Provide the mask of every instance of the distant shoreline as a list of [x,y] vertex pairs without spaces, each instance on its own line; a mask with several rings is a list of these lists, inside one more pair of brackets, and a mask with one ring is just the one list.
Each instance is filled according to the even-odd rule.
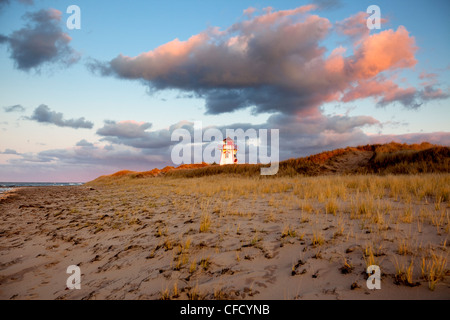
[[83,182],[0,182],[0,189],[8,188],[27,187],[32,187],[51,186],[75,186],[82,185],[85,183]]
[[50,187],[73,186],[79,186],[85,184],[83,183],[57,183],[37,182],[39,183],[33,182],[23,182],[25,183],[17,182],[0,182],[0,199],[6,198],[8,195],[21,188],[40,187]]

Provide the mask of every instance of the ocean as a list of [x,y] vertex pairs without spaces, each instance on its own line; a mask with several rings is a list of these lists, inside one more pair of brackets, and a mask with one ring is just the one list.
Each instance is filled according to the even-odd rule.
[[72,186],[83,185],[84,183],[72,183],[46,182],[0,182],[0,194],[6,192],[7,192],[15,188],[22,187],[30,187],[49,186]]

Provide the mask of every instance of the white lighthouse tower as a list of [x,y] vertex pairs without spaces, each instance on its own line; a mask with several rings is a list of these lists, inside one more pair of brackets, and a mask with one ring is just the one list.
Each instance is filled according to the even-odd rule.
[[234,142],[231,138],[227,137],[227,138],[223,140],[223,144],[219,147],[222,151],[221,154],[220,165],[234,164],[237,163],[237,147],[234,143]]

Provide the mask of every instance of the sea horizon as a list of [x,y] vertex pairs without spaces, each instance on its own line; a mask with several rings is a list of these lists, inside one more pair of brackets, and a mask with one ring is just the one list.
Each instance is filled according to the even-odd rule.
[[0,194],[3,193],[10,191],[12,189],[20,187],[34,187],[55,186],[73,186],[82,185],[86,182],[0,182]]

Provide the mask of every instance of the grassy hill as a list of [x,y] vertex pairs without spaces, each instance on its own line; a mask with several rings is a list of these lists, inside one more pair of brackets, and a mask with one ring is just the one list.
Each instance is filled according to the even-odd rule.
[[[450,148],[431,144],[426,142],[419,144],[403,144],[393,142],[386,144],[378,144],[344,148],[328,151],[302,158],[290,159],[280,162],[279,171],[275,176],[292,176],[299,175],[312,176],[336,174],[408,174],[449,172]],[[111,175],[101,176],[93,181],[97,182],[108,181],[124,177],[134,179],[160,176],[189,178],[222,174],[244,176],[260,176],[260,168],[264,166],[260,164],[242,164],[222,166],[203,164],[182,165],[176,168],[169,166],[162,169],[155,169],[144,172],[139,172],[124,170]]]

